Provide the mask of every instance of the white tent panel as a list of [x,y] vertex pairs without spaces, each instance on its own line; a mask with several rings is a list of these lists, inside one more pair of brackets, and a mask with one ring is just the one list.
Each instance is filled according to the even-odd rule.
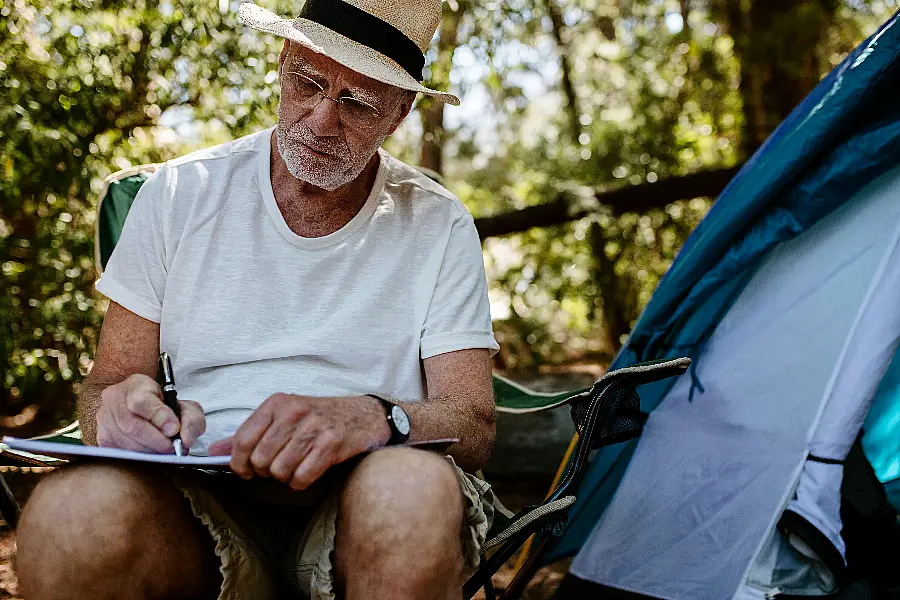
[[[894,235],[873,278],[863,305],[836,367],[821,415],[810,437],[809,452],[812,457],[844,461],[864,422],[874,396],[892,360],[900,338],[900,311],[897,304],[900,299],[900,220],[896,220]],[[797,494],[788,507],[804,517],[826,535],[843,555],[844,545],[840,535],[840,489],[842,474],[842,466],[810,462],[805,466],[797,488]]]
[[705,392],[696,391],[690,403],[691,378],[681,377],[651,417],[615,497],[570,569],[578,577],[623,589],[674,600],[723,599],[733,596],[767,533],[791,497],[839,359],[873,281],[891,245],[900,216],[900,169],[876,182],[798,238],[777,246],[767,257],[711,337],[695,366]]

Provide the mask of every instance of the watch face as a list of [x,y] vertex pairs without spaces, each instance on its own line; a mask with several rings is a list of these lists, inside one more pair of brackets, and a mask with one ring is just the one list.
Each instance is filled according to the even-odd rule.
[[408,416],[400,406],[394,405],[391,410],[391,416],[397,430],[403,435],[408,435],[410,432],[410,424]]

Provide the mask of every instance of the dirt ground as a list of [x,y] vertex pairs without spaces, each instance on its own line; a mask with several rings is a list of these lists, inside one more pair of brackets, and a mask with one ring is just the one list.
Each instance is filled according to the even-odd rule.
[[19,598],[18,591],[17,582],[12,563],[15,552],[15,535],[10,529],[4,529],[0,534],[0,598],[4,599],[11,598]]
[[[16,549],[16,534],[0,521],[0,600],[13,599],[19,600],[17,581],[13,566]],[[541,570],[533,579],[522,600],[546,600],[551,597],[567,569],[567,564],[561,563]],[[540,500],[541,492],[539,486],[519,485],[494,485],[497,492],[512,511]],[[30,473],[3,473],[20,504],[24,502],[40,475]],[[495,586],[504,587],[512,577],[516,557],[512,558],[498,573],[494,578]],[[484,598],[482,591],[475,598],[480,600]]]

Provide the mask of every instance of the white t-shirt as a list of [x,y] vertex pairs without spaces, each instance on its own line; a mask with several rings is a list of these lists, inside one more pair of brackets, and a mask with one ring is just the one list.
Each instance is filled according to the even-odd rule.
[[291,232],[277,207],[270,181],[270,129],[168,162],[144,183],[128,215],[120,239],[96,288],[125,308],[160,325],[160,349],[171,354],[179,397],[199,401],[207,416],[207,432],[191,451],[202,454],[211,442],[232,434],[262,401],[277,392],[327,397],[372,392],[412,401],[427,397],[421,359],[456,350],[475,348],[499,349],[492,333],[482,252],[472,216],[449,191],[382,150],[375,184],[363,208],[346,226],[327,236],[306,239]]

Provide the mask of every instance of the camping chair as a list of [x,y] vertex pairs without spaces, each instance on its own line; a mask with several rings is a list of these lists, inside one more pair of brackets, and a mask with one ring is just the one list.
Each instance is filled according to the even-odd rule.
[[[641,411],[636,387],[682,374],[689,368],[690,359],[681,358],[652,361],[605,373],[591,388],[560,393],[540,393],[494,374],[493,383],[498,412],[521,414],[549,410],[566,405],[570,407],[577,434],[570,453],[567,469],[542,504],[527,507],[514,516],[508,517],[498,511],[484,547],[481,566],[464,586],[464,597],[470,598],[483,587],[488,600],[497,597],[491,578],[497,571],[532,535],[536,535],[534,549],[502,595],[506,600],[519,597],[555,541],[565,529],[567,512],[575,501],[574,493],[586,470],[591,452],[601,447],[629,440],[640,435],[647,415]],[[95,241],[95,258],[98,274],[102,272],[118,240],[128,212],[141,185],[160,165],[139,166],[116,173],[107,178],[98,207]],[[12,449],[0,443],[0,466],[19,466],[57,467],[66,464],[65,460]],[[10,526],[16,527],[20,509],[0,473],[0,512]],[[77,421],[62,429],[33,439],[81,444],[81,432]]]

